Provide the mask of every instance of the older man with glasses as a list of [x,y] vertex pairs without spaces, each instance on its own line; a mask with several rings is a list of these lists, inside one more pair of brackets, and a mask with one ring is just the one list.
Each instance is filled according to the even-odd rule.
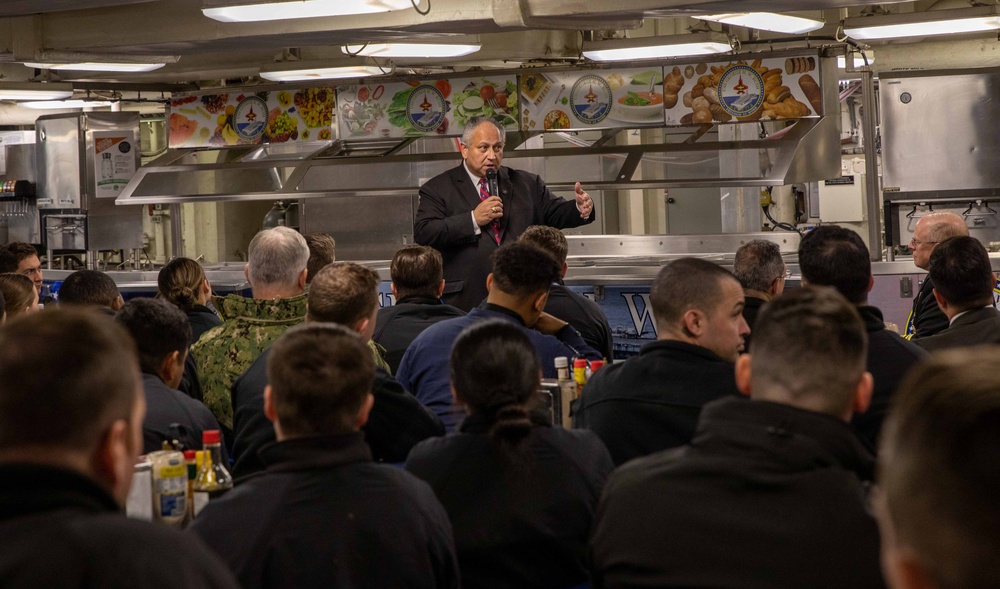
[[[919,268],[926,271],[929,267],[931,254],[939,243],[951,237],[968,236],[969,231],[964,219],[953,212],[934,212],[920,218],[915,227],[909,246],[913,253],[914,264]],[[904,335],[909,339],[918,339],[933,335],[947,328],[949,323],[947,318],[939,307],[933,295],[933,284],[929,274],[924,280],[914,300],[912,309],[907,321]]]

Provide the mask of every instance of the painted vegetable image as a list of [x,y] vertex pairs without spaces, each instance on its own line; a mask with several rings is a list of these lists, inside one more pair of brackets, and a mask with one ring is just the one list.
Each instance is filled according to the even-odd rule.
[[460,91],[455,93],[452,99],[453,113],[456,125],[463,126],[472,118],[478,116],[487,116],[506,126],[518,124],[519,117],[518,96],[517,87],[514,81],[499,83],[483,78],[479,84],[471,82]]

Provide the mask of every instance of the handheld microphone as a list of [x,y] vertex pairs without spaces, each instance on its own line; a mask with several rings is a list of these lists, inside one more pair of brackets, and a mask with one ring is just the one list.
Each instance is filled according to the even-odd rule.
[[491,196],[499,196],[498,181],[498,175],[496,170],[492,168],[486,170],[487,185],[488,191]]

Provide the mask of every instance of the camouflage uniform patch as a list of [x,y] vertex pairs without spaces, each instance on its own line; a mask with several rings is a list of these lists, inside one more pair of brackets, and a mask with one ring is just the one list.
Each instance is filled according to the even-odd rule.
[[306,314],[306,295],[274,300],[258,300],[233,294],[225,297],[213,297],[213,303],[225,323],[206,332],[190,349],[195,358],[203,389],[205,405],[209,408],[223,426],[231,429],[233,424],[232,413],[231,388],[236,379],[244,373],[262,352],[288,328],[302,322]]

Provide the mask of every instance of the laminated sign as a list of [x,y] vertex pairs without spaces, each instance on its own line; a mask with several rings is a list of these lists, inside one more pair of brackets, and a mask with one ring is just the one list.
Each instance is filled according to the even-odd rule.
[[93,134],[95,147],[94,170],[97,198],[116,198],[120,192],[131,179],[136,171],[136,150],[138,146],[131,132],[113,131],[115,132],[97,132]]

